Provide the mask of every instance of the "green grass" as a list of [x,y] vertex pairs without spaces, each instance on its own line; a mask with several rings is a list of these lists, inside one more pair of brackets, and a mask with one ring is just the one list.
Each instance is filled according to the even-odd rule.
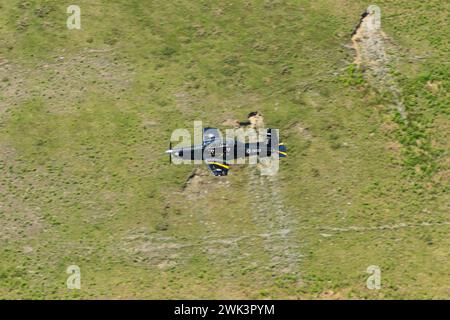
[[[448,49],[446,9],[442,1],[378,1],[382,11],[382,27],[395,44],[389,53],[397,58],[391,69],[402,93],[409,121],[404,123],[390,106],[392,97],[380,95],[353,64],[353,52],[345,48],[362,11],[370,4],[362,1],[180,1],[165,3],[158,1],[77,1],[82,11],[82,30],[66,30],[66,1],[15,1],[0,3],[0,62],[8,59],[8,70],[0,69],[0,298],[161,298],[429,298],[449,298],[444,279],[448,277],[448,78],[445,53]],[[236,166],[220,185],[215,177],[205,176],[203,194],[183,187],[195,166],[171,166],[164,152],[174,128],[192,128],[194,120],[223,129],[226,119],[244,120],[249,111],[261,111],[267,126],[279,128],[290,155],[281,162],[278,182],[284,205],[298,224],[293,231],[302,258],[298,266],[299,274],[281,274],[270,266],[273,258],[259,235],[268,231],[254,221],[254,195],[249,191],[250,167]],[[71,291],[66,288],[66,268],[73,263],[81,267],[83,289]],[[382,273],[382,290],[373,291],[366,289],[367,266],[379,265]],[[403,225],[407,226],[388,230],[377,227]]]

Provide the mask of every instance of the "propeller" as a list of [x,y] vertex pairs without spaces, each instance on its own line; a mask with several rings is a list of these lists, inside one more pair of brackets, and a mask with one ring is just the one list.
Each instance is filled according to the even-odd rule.
[[172,161],[172,143],[170,140],[169,147],[169,152],[170,150],[169,155],[169,162],[171,165]]

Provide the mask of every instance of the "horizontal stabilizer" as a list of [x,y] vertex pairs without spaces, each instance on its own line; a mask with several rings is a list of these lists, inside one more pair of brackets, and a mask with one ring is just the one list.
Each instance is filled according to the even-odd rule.
[[279,144],[278,149],[279,157],[287,157],[287,149],[285,145],[283,144]]

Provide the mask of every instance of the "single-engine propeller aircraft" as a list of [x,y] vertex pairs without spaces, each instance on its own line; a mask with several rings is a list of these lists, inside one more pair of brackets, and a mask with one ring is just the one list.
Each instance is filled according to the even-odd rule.
[[270,157],[275,153],[280,157],[287,157],[287,150],[283,143],[279,143],[278,134],[278,130],[272,129],[267,129],[264,141],[250,142],[242,142],[235,139],[223,139],[217,128],[203,128],[203,144],[173,149],[170,143],[170,149],[166,151],[170,157],[170,161],[172,164],[172,156],[182,160],[198,160],[205,161],[208,167],[215,176],[226,176],[230,168],[229,163],[233,160],[252,156],[256,156],[261,158]]

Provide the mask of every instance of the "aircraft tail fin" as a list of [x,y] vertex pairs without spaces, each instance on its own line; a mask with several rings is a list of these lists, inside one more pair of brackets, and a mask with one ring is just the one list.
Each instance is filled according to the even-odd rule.
[[267,143],[268,148],[273,151],[271,152],[277,152],[279,155],[279,157],[287,157],[287,149],[284,143],[279,143],[279,131],[276,129],[272,129],[268,128],[266,133]]
[[278,145],[279,143],[279,130],[277,129],[268,128],[266,131],[266,144],[270,147],[274,147]]

